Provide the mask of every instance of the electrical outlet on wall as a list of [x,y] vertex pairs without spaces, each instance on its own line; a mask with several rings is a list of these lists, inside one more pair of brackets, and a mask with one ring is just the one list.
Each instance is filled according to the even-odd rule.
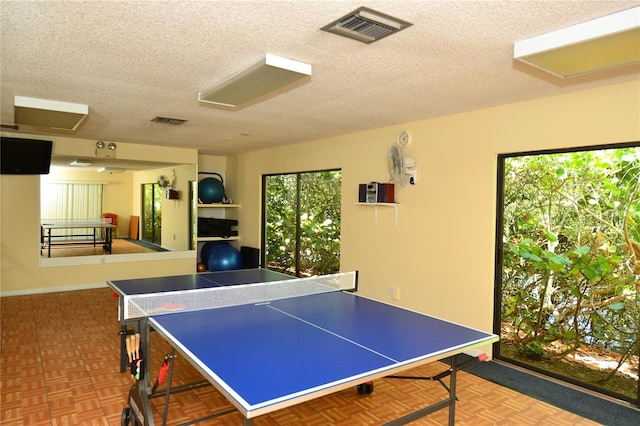
[[390,286],[388,289],[388,294],[391,299],[395,300],[399,300],[400,298],[400,290],[398,286]]

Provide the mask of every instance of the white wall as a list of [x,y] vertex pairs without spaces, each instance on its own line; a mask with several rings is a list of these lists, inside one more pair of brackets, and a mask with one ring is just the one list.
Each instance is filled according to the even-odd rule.
[[[243,201],[240,216],[244,244],[258,246],[260,239],[260,179],[263,174],[334,168],[341,168],[343,173],[341,266],[343,271],[359,270],[360,294],[485,330],[492,330],[493,306],[497,156],[501,153],[640,141],[640,82],[631,82],[572,94],[503,106],[379,129],[296,145],[242,154],[238,158],[239,197]],[[374,208],[357,205],[359,183],[388,180],[386,160],[387,150],[401,130],[408,130],[413,138],[405,153],[418,161],[418,183],[398,191],[398,222],[396,227],[393,208],[379,208],[377,226],[374,222]],[[401,298],[396,302],[389,297],[388,288],[397,285]]]

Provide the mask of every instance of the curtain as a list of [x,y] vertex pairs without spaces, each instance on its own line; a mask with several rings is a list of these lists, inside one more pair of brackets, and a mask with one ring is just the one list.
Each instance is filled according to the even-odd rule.
[[[41,223],[47,223],[65,221],[102,220],[103,206],[103,183],[53,183],[42,183],[41,188]],[[70,234],[69,230],[53,230],[52,235]],[[93,230],[81,229],[77,229],[72,233],[79,234],[86,234]],[[78,237],[72,237],[69,239],[81,239]]]

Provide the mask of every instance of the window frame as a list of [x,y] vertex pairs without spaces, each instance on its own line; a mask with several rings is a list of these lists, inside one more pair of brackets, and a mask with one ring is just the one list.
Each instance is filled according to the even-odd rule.
[[[262,175],[261,188],[261,209],[260,256],[260,265],[267,268],[266,257],[266,252],[267,238],[266,234],[267,226],[267,178],[275,176],[279,176],[296,175],[296,228],[299,232],[300,226],[301,207],[300,203],[301,189],[301,175],[326,172],[340,172],[342,177],[342,168],[329,168],[327,169],[318,169],[293,172],[270,173]],[[301,246],[300,234],[296,231],[296,243],[295,264],[296,276],[300,275],[300,258],[299,254]],[[341,211],[340,216],[343,216]]]
[[[496,218],[495,241],[494,274],[494,289],[493,332],[500,336],[502,329],[502,305],[503,249],[502,245],[504,224],[504,189],[505,181],[504,176],[506,159],[517,157],[557,154],[587,151],[608,150],[640,147],[640,141],[632,141],[607,144],[603,144],[544,150],[533,150],[520,152],[502,153],[497,155],[496,188]],[[594,392],[600,395],[620,399],[634,404],[640,408],[640,379],[637,384],[637,396],[635,400],[629,397],[584,382],[527,364],[518,361],[500,354],[500,340],[492,345],[493,359],[522,368],[521,374],[533,375],[537,373],[550,378]]]

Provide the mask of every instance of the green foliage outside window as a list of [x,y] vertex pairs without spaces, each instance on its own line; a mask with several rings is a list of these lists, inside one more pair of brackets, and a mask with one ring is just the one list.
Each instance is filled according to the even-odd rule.
[[341,184],[341,171],[321,171],[302,173],[267,176],[265,180],[265,248],[266,264],[268,268],[302,276],[325,274],[340,272]]
[[142,232],[141,239],[156,244],[161,244],[161,238],[162,216],[161,210],[162,204],[162,191],[157,184],[154,183],[150,184],[143,184],[142,205],[143,203]]
[[[527,360],[533,364],[541,358],[551,362],[583,359],[587,356],[605,355],[610,364],[601,362],[595,379],[576,377],[571,379],[607,389],[613,394],[622,394],[631,400],[638,400],[638,370],[640,310],[640,253],[636,252],[640,238],[640,147],[625,148],[505,158],[504,166],[504,198],[502,256],[502,292],[501,307],[502,333],[501,354]],[[624,378],[630,385],[609,386],[615,376]]]

